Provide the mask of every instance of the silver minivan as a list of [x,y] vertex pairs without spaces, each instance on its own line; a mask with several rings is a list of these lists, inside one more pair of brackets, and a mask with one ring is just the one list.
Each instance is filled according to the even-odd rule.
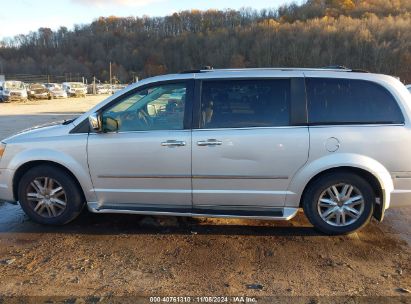
[[381,222],[388,207],[411,205],[411,96],[403,84],[393,77],[342,69],[245,69],[241,70],[200,70],[145,79],[113,95],[77,119],[45,127],[32,129],[3,140],[0,149],[0,200],[10,202],[19,202],[24,211],[35,221],[46,224],[65,224],[74,219],[86,205],[92,213],[121,213],[290,220],[301,207],[314,227],[327,234],[342,234],[354,231],[367,224],[373,216]]

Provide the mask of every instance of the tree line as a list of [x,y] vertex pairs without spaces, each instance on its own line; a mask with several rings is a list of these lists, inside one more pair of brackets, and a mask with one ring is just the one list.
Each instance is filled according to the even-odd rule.
[[184,11],[164,17],[101,17],[89,24],[75,25],[72,30],[62,27],[54,31],[48,28],[41,28],[36,31],[2,40],[0,44],[0,61],[5,74],[40,74],[63,75],[69,73],[82,75],[90,78],[94,76],[105,82],[109,77],[109,62],[113,62],[112,71],[121,82],[129,82],[135,77],[143,78],[164,73],[170,73],[197,68],[207,65],[219,68],[268,67],[320,67],[332,65],[339,65],[399,76],[404,82],[411,82],[411,0],[309,0],[300,5],[294,4],[257,11],[252,9],[230,10]]

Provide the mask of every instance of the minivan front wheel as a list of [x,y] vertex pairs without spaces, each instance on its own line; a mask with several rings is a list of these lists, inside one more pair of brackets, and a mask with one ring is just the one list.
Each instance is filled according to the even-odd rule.
[[24,174],[19,183],[18,190],[18,196],[21,207],[29,217],[35,221],[43,224],[58,225],[66,224],[78,216],[84,205],[84,201],[82,193],[74,179],[62,169],[47,165],[35,167]]
[[305,194],[303,200],[303,207],[306,215],[315,228],[324,233],[333,235],[338,234],[345,234],[353,232],[365,226],[370,220],[374,209],[375,197],[373,190],[367,181],[356,174],[348,173],[332,173],[321,176],[310,185]]

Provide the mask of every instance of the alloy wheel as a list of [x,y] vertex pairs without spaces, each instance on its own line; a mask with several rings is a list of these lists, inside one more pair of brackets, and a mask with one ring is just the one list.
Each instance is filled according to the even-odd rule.
[[318,213],[322,219],[329,225],[341,227],[350,225],[357,221],[363,213],[365,205],[364,197],[356,187],[350,184],[344,183],[340,183],[331,186],[324,190],[320,195],[317,204]]
[[27,189],[26,196],[33,210],[39,215],[46,218],[56,217],[62,214],[66,208],[67,204],[67,197],[63,187],[62,188],[61,184],[54,179],[49,177],[37,177],[30,183]]

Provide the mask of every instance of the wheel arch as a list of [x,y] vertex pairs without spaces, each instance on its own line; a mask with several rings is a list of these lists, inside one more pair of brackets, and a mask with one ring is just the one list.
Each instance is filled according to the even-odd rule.
[[85,202],[86,200],[85,193],[77,177],[66,167],[60,164],[53,161],[39,160],[33,160],[35,161],[30,161],[23,164],[16,170],[14,175],[13,178],[13,195],[16,201],[18,201],[18,186],[21,179],[26,172],[31,169],[42,165],[46,165],[55,167],[60,169],[72,177],[76,184],[79,188],[83,198]]
[[376,194],[380,199],[375,206],[374,216],[380,221],[383,219],[384,211],[389,207],[390,201],[390,195],[394,188],[392,177],[389,172],[381,163],[374,159],[364,155],[348,153],[332,153],[309,162],[294,175],[288,187],[288,193],[286,197],[285,206],[289,206],[300,207],[305,192],[307,188],[315,179],[324,174],[340,171],[351,172],[357,174],[366,180],[373,188]]
[[370,172],[361,168],[349,166],[341,166],[327,169],[318,173],[309,180],[302,193],[299,204],[299,207],[301,207],[307,191],[311,186],[317,180],[323,176],[328,174],[345,173],[352,173],[361,177],[367,182],[369,183],[373,190],[376,198],[378,198],[380,203],[375,203],[374,213],[373,215],[377,220],[382,221],[384,214],[385,209],[383,204],[381,202],[385,202],[385,194],[382,186],[380,182],[376,176]]

